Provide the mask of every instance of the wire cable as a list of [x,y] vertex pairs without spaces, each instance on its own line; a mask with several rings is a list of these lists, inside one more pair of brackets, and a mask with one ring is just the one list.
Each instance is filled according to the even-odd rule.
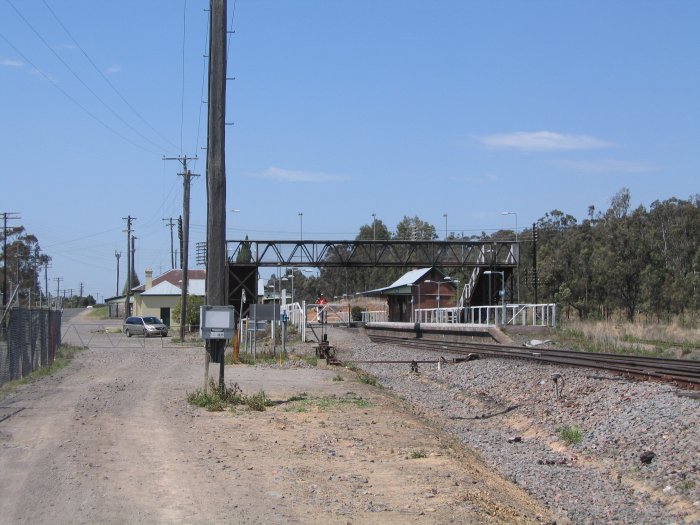
[[126,126],[147,142],[159,149],[160,145],[148,138],[130,124],[122,117],[97,94],[73,69],[52,47],[10,0],[5,0],[23,21],[39,39],[51,52],[68,70],[101,104]]
[[183,25],[182,48],[182,68],[181,91],[181,115],[180,138],[180,154],[182,157],[183,151],[183,140],[184,118],[184,103],[185,81],[185,55],[186,33],[186,16],[187,0],[184,0],[183,5]]
[[[204,102],[204,89],[206,84],[207,62],[206,55],[207,57],[207,50],[209,42],[210,28],[210,24],[207,22],[207,28],[205,32],[205,40],[203,57],[202,80],[201,91],[197,130],[197,136],[195,146],[195,153],[199,151],[199,144],[201,132],[201,125]],[[197,160],[195,159],[193,169],[196,169]]]
[[115,135],[134,146],[146,152],[153,154],[157,154],[157,152],[133,141],[110,126],[85,107],[67,92],[59,86],[57,82],[44,72],[37,66],[9,40],[0,32],[0,37],[20,56],[59,91],[79,108],[98,123]]
[[95,63],[87,53],[49,5],[46,0],[42,0],[48,10],[88,61],[92,66],[118,96],[140,120],[166,143],[176,149],[177,149],[176,143],[174,143],[162,134],[141,115],[134,107],[123,95]]

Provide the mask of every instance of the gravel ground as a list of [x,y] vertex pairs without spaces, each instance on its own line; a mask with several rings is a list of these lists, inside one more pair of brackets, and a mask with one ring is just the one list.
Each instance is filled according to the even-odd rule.
[[[587,369],[532,363],[523,360],[482,359],[475,361],[449,365],[438,370],[436,365],[422,365],[418,374],[410,373],[408,364],[361,364],[357,365],[375,376],[383,386],[408,402],[416,413],[435,422],[475,449],[492,466],[542,502],[556,514],[559,523],[651,523],[655,524],[700,523],[700,400],[668,384],[627,380],[611,374]],[[396,359],[436,359],[436,354],[371,343],[356,331],[337,329],[330,332],[329,341],[338,348],[340,359],[347,360]],[[557,430],[573,426],[581,432],[581,443],[567,443]],[[557,401],[552,374],[561,374],[563,386]],[[654,453],[647,464],[639,458],[646,453]]]

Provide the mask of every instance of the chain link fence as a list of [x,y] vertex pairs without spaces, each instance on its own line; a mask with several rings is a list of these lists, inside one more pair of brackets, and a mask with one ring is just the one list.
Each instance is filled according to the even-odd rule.
[[53,362],[57,350],[61,343],[61,312],[56,310],[11,308],[7,310],[0,309],[0,386],[10,381],[23,378],[32,372]]

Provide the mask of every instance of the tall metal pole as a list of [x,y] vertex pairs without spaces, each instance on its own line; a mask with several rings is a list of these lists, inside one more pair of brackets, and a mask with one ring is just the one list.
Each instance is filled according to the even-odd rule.
[[121,252],[116,251],[115,249],[116,267],[116,294],[114,295],[118,296],[119,294],[119,277],[120,269],[119,260],[120,262]]
[[448,222],[447,224],[448,215],[445,213],[443,216],[445,220],[445,240],[447,240],[448,234]]
[[[226,70],[227,66],[226,51],[226,0],[210,0],[209,88],[208,109],[207,178],[207,263],[206,296],[208,305],[223,306],[227,304],[228,280],[225,231],[226,218],[225,124],[226,108]],[[219,389],[224,389],[224,340],[208,340],[209,354],[219,360]]]
[[170,230],[170,241],[171,263],[171,269],[175,269],[174,247],[173,230],[175,225],[174,218],[171,217],[166,219],[161,219],[165,222],[166,220],[166,226],[169,226]]

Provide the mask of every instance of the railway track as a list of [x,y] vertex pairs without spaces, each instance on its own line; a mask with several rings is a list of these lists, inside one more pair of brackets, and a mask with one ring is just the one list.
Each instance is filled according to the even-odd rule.
[[375,343],[388,344],[436,352],[448,352],[456,354],[479,354],[485,356],[527,359],[543,362],[612,371],[631,376],[674,382],[695,388],[700,388],[700,361],[633,356],[614,354],[579,352],[572,350],[561,350],[541,349],[493,344],[462,342],[454,342],[426,339],[410,339],[394,336],[373,334],[369,339]]

